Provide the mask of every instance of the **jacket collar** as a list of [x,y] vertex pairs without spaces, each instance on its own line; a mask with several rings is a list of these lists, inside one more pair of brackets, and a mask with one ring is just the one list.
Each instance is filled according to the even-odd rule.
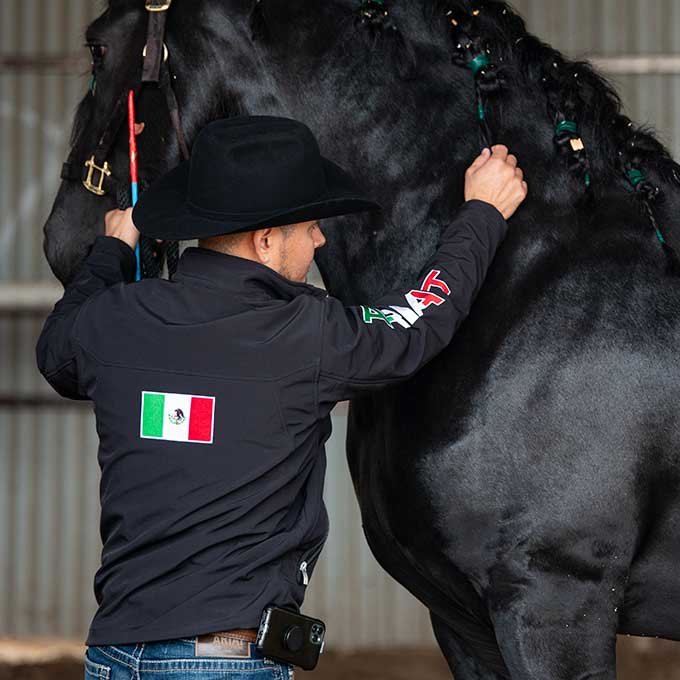
[[231,295],[239,296],[289,300],[302,294],[310,294],[320,297],[327,297],[325,290],[307,283],[291,281],[265,265],[251,260],[199,247],[188,247],[181,254],[173,281],[192,283],[223,290]]

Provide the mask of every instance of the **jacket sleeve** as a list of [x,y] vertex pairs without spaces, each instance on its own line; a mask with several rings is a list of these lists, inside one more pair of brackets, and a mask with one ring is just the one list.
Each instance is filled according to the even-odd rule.
[[467,315],[484,279],[497,248],[507,233],[507,224],[501,213],[489,203],[473,200],[464,204],[440,238],[438,248],[419,276],[413,289],[390,292],[369,305],[345,307],[338,299],[326,297],[321,328],[321,352],[319,372],[319,403],[331,404],[409,378],[449,344],[456,330]]
[[73,280],[66,288],[64,294],[46,320],[36,346],[37,367],[45,378],[60,395],[73,399],[87,399],[79,384],[76,358],[77,346],[73,338],[73,332],[76,321],[86,301],[97,293],[119,282],[132,282],[135,276],[136,264],[134,251],[124,242],[118,238],[107,236],[97,236],[89,253],[78,270]]

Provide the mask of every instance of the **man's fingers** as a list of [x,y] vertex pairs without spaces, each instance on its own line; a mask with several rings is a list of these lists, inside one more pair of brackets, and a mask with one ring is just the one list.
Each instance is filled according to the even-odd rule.
[[524,177],[523,172],[520,167],[515,169],[515,174],[519,179],[523,179]]
[[136,228],[132,219],[132,208],[128,208],[123,210],[117,209],[106,212],[104,218],[106,229],[111,231],[128,228],[131,226]]
[[491,151],[486,147],[481,153],[474,161],[468,169],[468,172],[474,172],[479,168],[484,165],[491,156]]
[[505,161],[508,156],[509,150],[507,146],[501,144],[492,146],[492,153],[495,158],[499,158]]
[[516,168],[518,163],[516,156],[509,154],[506,159],[506,163]]

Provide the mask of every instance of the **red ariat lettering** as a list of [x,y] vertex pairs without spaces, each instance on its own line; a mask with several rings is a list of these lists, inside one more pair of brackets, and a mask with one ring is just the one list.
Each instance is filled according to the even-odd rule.
[[447,296],[451,293],[449,286],[441,279],[437,278],[441,272],[440,270],[431,270],[423,282],[421,287],[423,291],[429,292],[434,287],[438,288],[444,292]]
[[424,309],[433,304],[438,306],[445,302],[445,298],[442,297],[433,293],[420,290],[412,290],[409,294],[414,298],[420,301],[420,306]]

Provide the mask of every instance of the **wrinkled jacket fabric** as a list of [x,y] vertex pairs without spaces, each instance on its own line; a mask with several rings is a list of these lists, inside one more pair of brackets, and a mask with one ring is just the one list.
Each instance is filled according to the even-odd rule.
[[[183,251],[174,280],[152,279],[134,283],[135,253],[120,239],[99,235],[75,278],[47,320],[37,345],[38,368],[61,396],[93,401],[99,438],[102,562],[93,582],[98,608],[85,643],[89,645],[126,644],[191,636],[221,630],[256,627],[266,605],[299,608],[329,528],[322,496],[326,463],[324,445],[331,433],[330,412],[335,403],[410,377],[447,345],[467,314],[508,225],[492,205],[475,200],[465,204],[441,236],[438,249],[409,290],[394,291],[363,306],[347,307],[315,286],[290,281],[260,263],[196,247]],[[207,396],[213,405],[211,442],[173,441],[142,436],[143,392]],[[181,415],[160,413],[170,431]]]

